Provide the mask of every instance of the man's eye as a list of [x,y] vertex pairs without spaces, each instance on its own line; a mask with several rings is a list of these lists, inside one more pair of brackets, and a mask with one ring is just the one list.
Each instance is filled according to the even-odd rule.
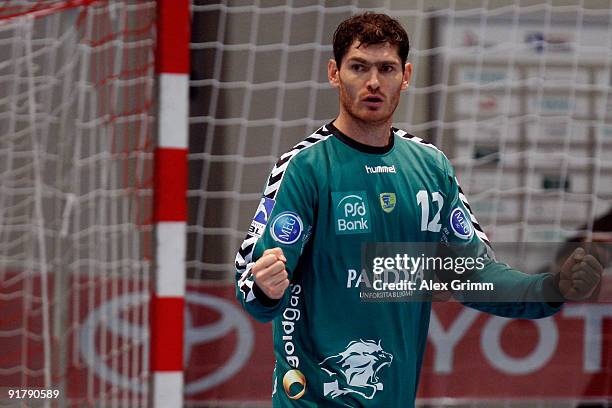
[[357,72],[361,72],[365,71],[365,66],[361,64],[354,64],[350,66],[352,70]]
[[381,71],[385,73],[389,73],[394,71],[394,67],[391,65],[384,65],[381,70]]

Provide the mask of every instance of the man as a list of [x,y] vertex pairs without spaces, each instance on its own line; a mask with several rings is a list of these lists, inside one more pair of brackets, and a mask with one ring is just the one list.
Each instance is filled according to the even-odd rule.
[[237,297],[247,311],[260,321],[273,321],[275,361],[273,397],[273,407],[413,407],[427,335],[431,302],[365,302],[360,299],[361,244],[371,242],[438,242],[468,244],[488,260],[484,269],[470,276],[520,293],[521,299],[553,297],[560,302],[471,303],[473,307],[502,316],[537,318],[551,315],[559,310],[564,299],[580,299],[589,295],[599,280],[602,268],[592,256],[580,251],[571,254],[558,275],[526,275],[488,257],[490,250],[487,238],[471,213],[446,157],[434,146],[391,126],[392,115],[398,104],[401,91],[408,87],[413,66],[406,62],[409,46],[407,34],[398,22],[385,15],[365,13],[342,22],[333,36],[334,59],[328,62],[328,80],[339,92],[340,112],[333,122],[322,127],[279,158],[268,178],[260,204],[236,259]]

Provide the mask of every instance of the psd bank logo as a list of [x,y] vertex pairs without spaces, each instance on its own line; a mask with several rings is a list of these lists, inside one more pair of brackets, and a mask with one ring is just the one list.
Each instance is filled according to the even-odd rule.
[[370,233],[370,213],[366,191],[352,191],[350,192],[332,192],[332,202],[334,214],[335,231],[337,235],[363,233]]
[[[216,353],[214,342],[226,342],[228,335],[235,334],[236,342],[230,356],[226,359],[214,370],[191,380],[185,384],[184,392],[188,396],[193,396],[207,391],[229,380],[244,368],[253,351],[255,334],[247,316],[232,302],[219,296],[198,292],[188,292],[185,297],[186,305],[185,314],[184,367],[188,367],[193,354],[212,356]],[[137,394],[148,392],[148,380],[127,367],[123,368],[107,356],[112,352],[110,341],[106,349],[102,349],[100,343],[100,333],[118,337],[120,344],[129,345],[133,349],[141,348],[139,358],[149,361],[144,351],[149,346],[144,343],[149,341],[148,324],[130,322],[127,316],[146,307],[151,295],[143,292],[123,295],[101,304],[85,317],[79,333],[79,349],[80,357],[99,379],[122,389],[129,390]],[[218,316],[215,321],[201,325],[195,325],[194,310],[198,311],[197,315]]]

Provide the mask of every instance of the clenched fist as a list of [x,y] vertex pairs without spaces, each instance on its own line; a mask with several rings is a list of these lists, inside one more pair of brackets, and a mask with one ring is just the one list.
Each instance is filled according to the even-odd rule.
[[254,277],[256,285],[271,299],[278,299],[282,298],[285,291],[289,285],[288,275],[285,266],[287,261],[281,248],[274,248],[265,250],[262,256],[255,263],[251,271]]
[[561,293],[567,300],[584,300],[591,296],[597,287],[601,279],[603,268],[601,264],[593,255],[587,254],[584,249],[579,247],[575,249],[562,265],[558,278],[558,286]]

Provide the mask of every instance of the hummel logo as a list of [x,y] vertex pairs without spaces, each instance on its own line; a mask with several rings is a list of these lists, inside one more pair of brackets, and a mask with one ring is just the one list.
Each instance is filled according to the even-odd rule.
[[365,169],[367,174],[386,173],[391,173],[395,174],[396,170],[394,165],[390,166],[371,166],[365,165]]

